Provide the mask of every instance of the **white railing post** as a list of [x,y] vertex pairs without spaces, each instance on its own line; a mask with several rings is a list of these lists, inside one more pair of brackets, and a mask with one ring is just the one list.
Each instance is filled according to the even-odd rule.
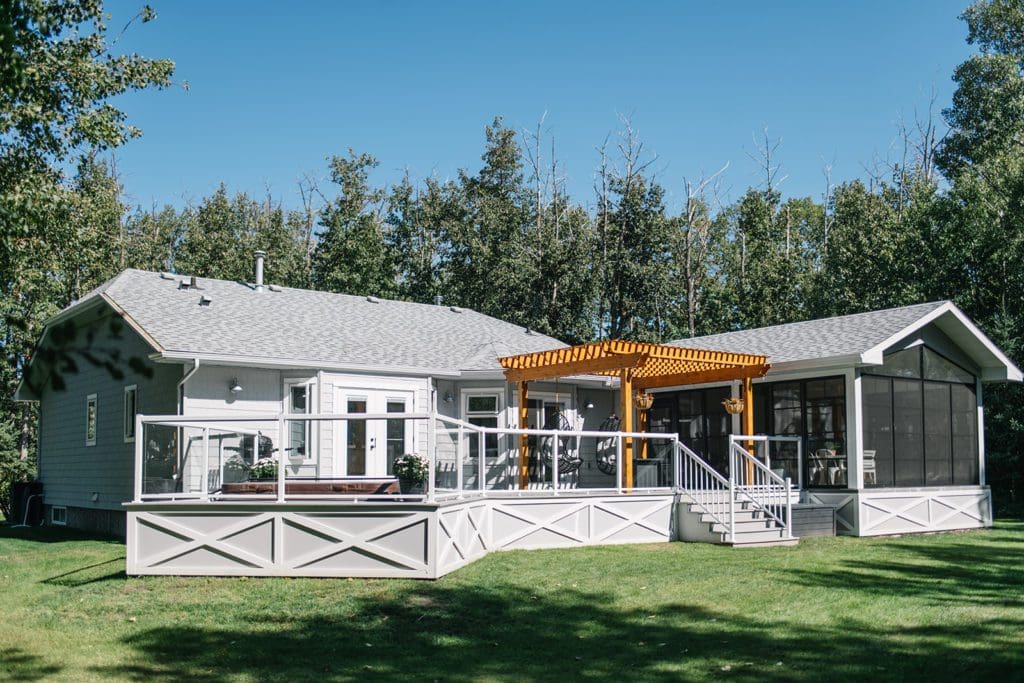
[[802,491],[804,487],[803,474],[804,470],[803,465],[802,438],[798,438],[797,442],[797,464],[798,490]]
[[143,491],[143,472],[144,464],[143,459],[145,440],[143,417],[143,414],[136,414],[135,419],[135,439],[134,450],[135,460],[134,483],[134,502],[141,502]]
[[203,474],[201,482],[201,495],[203,500],[209,500],[209,427],[203,428]]
[[623,490],[623,438],[620,433],[616,438],[616,458],[617,492],[621,494]]
[[478,488],[481,494],[485,491],[486,485],[486,466],[485,457],[486,459],[485,448],[486,444],[485,433],[481,431],[478,434]]
[[[286,422],[284,416],[278,418],[277,434],[278,440],[278,451],[277,502],[281,503],[285,502],[286,484],[286,466],[287,460],[286,456],[284,436],[286,431]],[[259,454],[261,433],[258,429],[254,438],[256,442],[255,449],[256,460],[259,460]]]
[[785,489],[784,496],[785,494],[786,517],[786,536],[788,539],[792,539],[792,506],[790,492],[791,480],[788,476],[785,480]]
[[730,446],[729,489],[729,539],[730,543],[735,543],[735,501],[736,503],[734,467],[735,454]]
[[552,476],[553,495],[558,495],[559,479],[560,435],[557,431],[553,437],[551,462]]
[[428,464],[427,501],[433,503],[436,496],[435,492],[436,486],[436,453],[437,449],[436,426],[437,421],[436,402],[436,392],[431,392],[431,410],[429,419],[428,436]]
[[456,487],[458,491],[458,497],[462,499],[464,486],[463,459],[464,437],[464,428],[460,423],[457,429],[456,460]]

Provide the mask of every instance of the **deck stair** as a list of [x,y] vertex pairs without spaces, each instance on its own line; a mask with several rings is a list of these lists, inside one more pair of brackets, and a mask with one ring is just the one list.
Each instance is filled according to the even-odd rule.
[[788,479],[783,479],[756,461],[741,447],[730,448],[730,476],[726,478],[715,470],[700,455],[679,443],[681,465],[678,480],[681,484],[676,523],[679,537],[685,541],[713,543],[740,547],[790,546],[798,544],[798,539],[792,536],[790,522],[792,504],[800,499],[798,491],[794,491]]

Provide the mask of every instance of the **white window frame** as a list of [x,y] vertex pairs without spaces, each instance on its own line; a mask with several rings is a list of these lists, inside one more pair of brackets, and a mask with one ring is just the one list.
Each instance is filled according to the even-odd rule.
[[[135,440],[135,416],[138,412],[138,386],[135,384],[124,386],[123,393],[123,437],[125,443],[133,443]],[[128,406],[128,398],[131,393],[133,412],[129,415]]]
[[[460,418],[466,422],[471,422],[471,417],[495,417],[497,427],[504,427],[506,408],[504,404],[505,393],[502,387],[481,387],[479,388],[463,389],[460,393]],[[495,409],[494,413],[486,413],[479,411],[470,412],[469,407],[470,398],[491,397],[496,398]],[[500,458],[503,452],[503,436],[499,436],[497,446],[497,458]],[[467,460],[469,456],[467,452]]]
[[[319,392],[315,390],[318,385],[316,378],[286,378],[283,383],[282,412],[289,415],[308,414],[313,414],[317,412],[316,398]],[[305,386],[307,394],[306,399],[307,405],[305,413],[292,413],[291,408],[291,392],[293,388],[298,386]],[[306,453],[301,463],[301,465],[315,464],[312,423],[307,421],[305,425],[305,435]],[[280,447],[288,448],[287,441],[289,437],[285,436],[285,442]],[[290,436],[290,428],[286,424],[286,434]]]
[[[97,442],[98,426],[98,403],[97,394],[93,393],[86,396],[85,433],[85,446],[95,446]],[[92,434],[91,439],[89,434],[90,428],[90,411],[92,418]]]
[[[51,525],[56,526],[67,526],[67,510],[66,506],[52,506],[50,512]],[[61,511],[60,518],[58,519],[57,511]]]

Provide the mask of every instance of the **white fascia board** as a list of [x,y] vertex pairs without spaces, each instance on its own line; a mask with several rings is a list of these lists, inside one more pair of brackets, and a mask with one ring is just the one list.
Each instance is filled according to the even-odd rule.
[[[573,375],[563,377],[539,380],[530,380],[531,384],[535,382],[560,382],[580,386],[585,386],[599,388],[605,388],[617,385],[618,379],[610,376],[590,375]],[[464,380],[497,380],[503,382],[508,382],[502,370],[462,370],[460,378]]]
[[155,362],[180,362],[198,359],[205,364],[212,365],[286,369],[318,369],[326,371],[412,376],[460,377],[461,373],[457,370],[398,366],[328,363],[319,360],[305,359],[248,356],[225,354],[211,354],[169,350],[150,356]]
[[1024,381],[1024,373],[961,311],[951,302],[947,302],[937,308],[869,350],[861,354],[861,363],[868,365],[881,365],[884,361],[884,352],[896,343],[944,315],[949,313],[990,353],[1000,362],[1002,368],[982,367],[982,379],[986,381]]
[[769,361],[770,367],[766,377],[781,374],[811,371],[842,370],[862,364],[862,354],[848,354],[840,356],[833,356],[803,360],[773,363]]

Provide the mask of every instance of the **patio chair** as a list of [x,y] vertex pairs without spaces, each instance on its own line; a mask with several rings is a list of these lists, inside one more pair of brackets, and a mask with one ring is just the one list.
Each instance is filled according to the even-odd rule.
[[[596,463],[599,471],[607,475],[615,475],[617,467],[617,439],[613,436],[597,438],[595,454]],[[620,427],[620,420],[616,415],[612,414],[603,421],[597,431],[608,432],[618,432]]]
[[[577,471],[582,466],[582,460],[579,455],[579,438],[574,436],[558,436],[559,451],[558,458],[558,470],[560,474],[566,474]],[[546,467],[552,467],[552,463],[555,437],[551,436],[541,436],[538,449],[540,459]],[[546,430],[571,431],[572,427],[564,415],[560,412],[555,412],[542,427]]]
[[868,483],[869,476],[872,484],[877,484],[876,473],[876,450],[863,450],[863,466],[864,484]]

